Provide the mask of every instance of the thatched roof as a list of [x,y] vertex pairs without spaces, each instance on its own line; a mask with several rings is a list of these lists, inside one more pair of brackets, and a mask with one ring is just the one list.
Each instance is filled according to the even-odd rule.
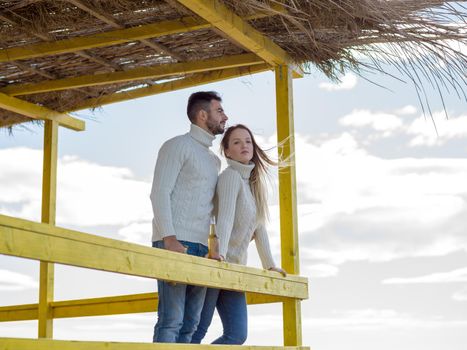
[[[122,81],[103,85],[74,87],[69,89],[29,93],[20,92],[25,85],[75,77],[129,71],[139,68],[232,57],[250,52],[175,0],[0,0],[0,74],[0,92],[59,111],[68,112],[84,107],[96,106],[108,96],[123,91],[144,87],[153,87],[172,79],[188,79],[196,77],[199,72],[178,73],[136,80]],[[465,46],[467,37],[466,22],[467,12],[461,1],[454,4],[448,1],[426,0],[287,0],[283,1],[251,0],[223,0],[222,3],[282,49],[297,63],[314,65],[331,79],[335,79],[348,70],[360,72],[370,69],[385,70],[388,63],[399,70],[401,76],[411,80],[420,88],[420,76],[426,77],[434,87],[441,86],[463,93],[466,85],[466,57],[462,50]],[[185,23],[189,30],[180,30],[139,40],[122,41],[107,45],[69,52],[46,54],[15,55],[20,47],[39,50],[41,43],[54,42],[160,23],[165,24],[173,22]],[[31,119],[0,108],[0,128]]]

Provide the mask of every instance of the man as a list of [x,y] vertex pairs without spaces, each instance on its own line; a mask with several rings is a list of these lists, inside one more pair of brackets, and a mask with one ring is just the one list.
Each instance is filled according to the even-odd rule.
[[[165,142],[159,152],[155,169],[151,197],[154,215],[153,226],[153,247],[204,257],[207,253],[207,241],[213,206],[213,200],[220,164],[219,158],[209,149],[216,135],[223,133],[227,119],[221,104],[222,100],[216,92],[196,92],[191,95],[188,102],[187,112],[191,125],[189,133],[175,137]],[[190,343],[192,335],[198,325],[206,291],[205,287],[158,281],[159,302],[158,307],[158,319],[154,329],[153,342],[182,343]]]

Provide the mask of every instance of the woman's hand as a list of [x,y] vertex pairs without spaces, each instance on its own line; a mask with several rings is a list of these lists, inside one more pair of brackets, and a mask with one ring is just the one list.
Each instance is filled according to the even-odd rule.
[[284,276],[285,277],[287,276],[287,272],[281,268],[279,267],[272,267],[267,270],[272,271],[278,272]]
[[209,252],[205,257],[211,259],[219,261],[225,261],[225,259],[222,255],[218,254],[213,255],[209,256]]

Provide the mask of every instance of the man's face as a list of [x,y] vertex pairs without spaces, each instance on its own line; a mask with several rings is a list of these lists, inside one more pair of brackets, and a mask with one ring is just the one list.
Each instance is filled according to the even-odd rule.
[[208,118],[206,123],[207,127],[212,134],[216,135],[224,133],[225,125],[228,118],[225,114],[220,102],[216,100],[212,100],[210,104],[210,108],[208,114]]

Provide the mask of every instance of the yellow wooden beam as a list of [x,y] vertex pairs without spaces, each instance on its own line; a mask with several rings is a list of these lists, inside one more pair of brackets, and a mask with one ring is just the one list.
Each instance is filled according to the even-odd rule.
[[[109,46],[120,44],[127,42],[159,37],[167,35],[195,31],[201,29],[207,29],[212,27],[212,24],[194,17],[185,17],[177,20],[158,22],[131,28],[114,30],[102,33],[51,42],[45,42],[4,49],[0,49],[0,62],[8,62],[17,60],[69,53],[83,50]],[[262,18],[273,14],[256,14],[245,18],[248,19]]]
[[[158,293],[144,293],[140,294],[73,300],[52,302],[51,306],[54,318],[67,318],[97,316],[102,316],[122,314],[157,312]],[[25,320],[38,320],[38,304],[27,304],[25,305],[5,306],[0,308],[0,322],[7,322]],[[282,302],[290,298],[254,293],[246,293],[247,299],[247,303],[251,305]]]
[[[279,172],[279,193],[280,215],[281,239],[281,250],[282,266],[288,273],[299,274],[299,256],[297,211],[296,188],[295,157],[293,103],[292,70],[287,66],[279,66],[275,68],[276,92],[277,126],[277,134],[280,156],[290,162],[290,166],[284,169]],[[287,301],[283,303],[283,321],[284,345],[301,345],[302,341],[301,312],[300,303],[293,301]]]
[[120,83],[130,81],[159,78],[181,74],[189,74],[236,67],[249,66],[263,63],[263,61],[254,54],[240,54],[242,55],[226,56],[206,60],[181,63],[158,65],[147,67],[136,68],[131,70],[100,74],[86,75],[76,77],[45,81],[37,83],[18,85],[9,85],[0,89],[0,92],[13,96],[39,93],[77,88],[91,86]]
[[89,99],[68,112],[73,112],[79,110],[98,107],[103,105],[130,100],[162,93],[201,85],[247,75],[263,72],[271,69],[267,64],[257,64],[256,65],[243,67],[231,68],[203,73],[200,73],[190,77],[153,85],[153,86],[116,93],[98,98]]
[[[270,39],[257,30],[246,21],[237,15],[219,0],[176,0],[180,3],[210,23],[228,36],[234,42],[254,53],[272,66],[284,64],[293,65],[295,64],[294,60],[290,57],[288,53]],[[301,69],[296,68],[297,74],[302,74]]]
[[180,20],[159,22],[131,28],[115,30],[97,34],[50,42],[46,42],[33,44],[0,50],[0,62],[5,62],[23,59],[28,59],[51,55],[63,54],[77,51],[120,44],[127,42],[157,37],[201,29],[211,27],[208,23],[192,17],[187,17]]
[[58,122],[60,125],[73,130],[80,131],[85,130],[85,122],[81,120],[72,117],[66,114],[51,110],[45,107],[34,104],[14,97],[12,97],[0,92],[0,108],[26,116],[34,119],[43,120],[49,120]]
[[252,292],[286,297],[303,299],[308,297],[308,287],[307,278],[291,275],[284,277],[275,272],[201,258],[143,246],[122,241],[110,239],[35,222],[0,215],[0,254],[8,255],[112,272],[184,283],[232,290]]
[[[46,120],[44,128],[44,140],[42,192],[42,200],[41,221],[46,224],[55,225],[56,207],[57,164],[58,160],[58,121]],[[54,264],[44,261],[40,261],[40,279],[39,294],[38,317],[38,338],[53,338],[53,313],[50,305],[53,300],[54,292]]]
[[296,347],[264,346],[244,346],[232,345],[182,344],[156,343],[117,342],[78,341],[38,339],[6,338],[0,338],[0,350],[192,350],[196,349],[213,350],[239,350],[243,349],[250,350],[308,350],[311,348],[302,346]]

